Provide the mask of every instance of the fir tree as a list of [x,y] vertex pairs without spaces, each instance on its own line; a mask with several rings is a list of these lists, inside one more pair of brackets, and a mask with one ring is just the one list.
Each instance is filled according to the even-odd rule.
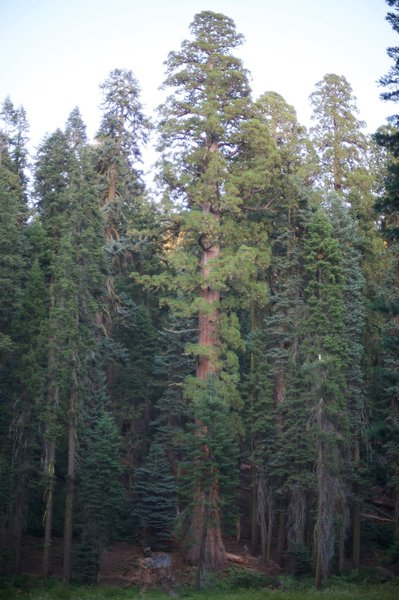
[[81,537],[77,550],[76,573],[79,578],[92,583],[96,582],[101,562],[101,554],[105,545],[116,530],[121,509],[124,505],[124,491],[121,483],[122,467],[119,456],[120,446],[120,438],[112,416],[104,407],[104,399],[97,398],[98,408],[86,410],[85,419],[85,430],[82,434],[82,440],[78,473],[78,492],[79,522],[81,533]]
[[23,174],[24,163],[23,158],[26,154],[25,139],[16,140],[14,127],[19,125],[18,115],[24,110],[16,111],[11,101],[8,97],[3,104],[0,116],[0,299],[0,369],[2,414],[0,421],[1,448],[0,453],[2,483],[4,491],[2,495],[2,508],[0,516],[0,556],[2,556],[7,542],[12,553],[16,570],[19,569],[20,540],[26,512],[26,500],[28,475],[26,447],[29,443],[28,427],[29,415],[23,413],[24,403],[19,401],[18,386],[16,381],[18,366],[18,355],[17,324],[23,301],[24,287],[24,269],[26,265],[26,241],[24,236],[26,223],[25,186],[26,180]]
[[165,549],[170,545],[176,516],[176,488],[175,479],[170,470],[170,466],[161,445],[157,442],[153,442],[143,465],[136,470],[133,497],[134,504],[133,511],[136,527],[144,543],[154,549]]
[[[353,509],[353,556],[354,564],[359,566],[360,558],[360,519],[361,495],[360,491],[361,483],[361,455],[365,459],[367,452],[366,431],[368,410],[366,398],[364,363],[364,346],[363,342],[366,323],[365,288],[365,279],[361,266],[362,258],[360,250],[361,246],[361,239],[359,233],[359,228],[351,216],[349,208],[344,206],[340,198],[331,194],[328,198],[329,207],[335,238],[338,240],[342,257],[342,264],[344,291],[344,313],[345,335],[347,350],[346,377],[346,392],[351,435],[351,457],[346,460],[353,465],[352,496],[354,500]],[[340,565],[341,570],[343,563],[343,546],[341,550]]]
[[[387,424],[383,444],[389,466],[390,479],[389,484],[394,496],[395,506],[395,539],[399,541],[399,458],[397,450],[399,390],[398,366],[399,362],[398,324],[399,316],[399,253],[398,249],[399,231],[399,115],[392,115],[389,120],[389,127],[379,131],[375,136],[377,143],[387,151],[387,170],[384,191],[376,204],[386,249],[387,263],[387,282],[378,298],[378,305],[385,318],[382,341],[383,360],[381,365],[384,384],[383,397],[386,405],[382,417]],[[389,57],[395,61],[387,74],[380,78],[380,84],[386,88],[381,95],[382,99],[398,101],[398,64],[399,48],[395,46],[387,49]],[[397,0],[387,0],[387,4],[393,9],[386,17],[395,32],[399,32],[399,5]]]
[[332,227],[324,210],[318,209],[310,223],[304,244],[305,260],[305,278],[304,293],[305,309],[301,347],[301,373],[305,386],[303,398],[307,405],[313,424],[314,457],[317,479],[316,521],[314,531],[316,574],[316,586],[319,587],[327,575],[335,552],[335,540],[344,534],[347,517],[346,498],[346,474],[349,419],[345,393],[345,372],[347,361],[347,350],[344,334],[344,307],[342,259],[337,241],[332,237]]

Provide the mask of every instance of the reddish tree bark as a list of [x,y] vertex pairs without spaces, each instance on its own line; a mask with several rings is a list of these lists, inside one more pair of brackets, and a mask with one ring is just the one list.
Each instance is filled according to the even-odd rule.
[[[217,477],[212,477],[213,482],[207,494],[201,489],[197,489],[192,518],[190,537],[190,545],[187,555],[188,562],[198,564],[199,573],[205,568],[211,570],[217,570],[225,568],[228,563],[222,537],[219,504],[219,489]],[[220,293],[209,285],[208,279],[212,269],[212,261],[220,256],[220,245],[205,238],[201,242],[201,273],[202,285],[200,294],[210,308],[200,312],[198,319],[198,341],[205,351],[199,355],[197,364],[196,375],[198,379],[205,381],[218,370],[217,361],[218,350],[220,343],[220,316],[218,304],[220,299]],[[206,427],[198,418],[195,423],[196,435],[201,437],[206,431]],[[203,213],[212,213],[217,222],[220,218],[219,213],[212,211],[209,203],[203,203]],[[204,443],[204,459],[208,459],[208,448]]]

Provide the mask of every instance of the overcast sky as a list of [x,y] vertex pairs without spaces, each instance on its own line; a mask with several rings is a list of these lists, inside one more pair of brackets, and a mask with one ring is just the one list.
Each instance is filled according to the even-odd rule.
[[178,49],[183,39],[189,37],[189,26],[195,14],[203,10],[221,12],[233,19],[239,32],[244,34],[246,42],[238,52],[252,76],[251,84],[255,98],[266,91],[273,90],[279,93],[296,108],[300,122],[309,126],[310,111],[308,97],[326,73],[344,75],[350,83],[358,100],[359,114],[372,132],[397,110],[396,106],[379,100],[380,89],[376,81],[389,69],[391,62],[386,53],[387,46],[398,45],[398,38],[384,18],[388,9],[384,0],[0,0],[0,102],[8,95],[15,104],[24,106],[28,115],[33,146],[37,146],[45,134],[63,126],[72,108],[79,106],[91,137],[97,129],[100,118],[99,106],[101,97],[98,87],[114,68],[132,69],[142,89],[142,100],[149,114],[160,103],[160,94],[158,90],[164,75],[164,62],[169,51]]

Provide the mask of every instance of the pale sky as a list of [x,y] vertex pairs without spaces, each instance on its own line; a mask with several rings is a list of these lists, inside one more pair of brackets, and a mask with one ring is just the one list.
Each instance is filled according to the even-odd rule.
[[232,18],[238,31],[246,37],[245,45],[236,52],[250,72],[254,99],[266,91],[276,91],[296,108],[299,121],[308,127],[310,123],[309,95],[326,73],[345,75],[358,99],[359,117],[366,121],[369,132],[385,122],[386,117],[399,111],[396,105],[379,100],[380,88],[376,82],[390,67],[391,61],[386,54],[386,47],[399,44],[398,38],[384,18],[389,9],[384,0],[0,0],[0,103],[8,94],[16,106],[23,105],[28,115],[32,144],[35,148],[47,133],[63,126],[72,109],[78,105],[91,137],[99,127],[101,97],[99,86],[114,68],[130,68],[140,84],[145,109],[150,115],[161,99],[159,89],[164,77],[164,63],[169,51],[179,49],[181,42],[189,36],[189,26],[195,14],[204,10],[218,11]]

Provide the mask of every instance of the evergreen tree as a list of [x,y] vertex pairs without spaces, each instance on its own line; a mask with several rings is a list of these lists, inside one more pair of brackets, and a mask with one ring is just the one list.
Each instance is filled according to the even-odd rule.
[[[243,41],[231,20],[221,14],[205,11],[196,15],[191,25],[192,39],[183,42],[180,51],[170,53],[167,62],[167,75],[164,85],[173,88],[173,93],[161,108],[160,130],[162,157],[162,179],[176,208],[181,207],[179,238],[168,259],[175,277],[172,285],[181,292],[177,300],[167,300],[172,309],[184,317],[198,316],[198,343],[187,347],[197,358],[196,377],[187,382],[186,392],[194,407],[206,388],[208,377],[216,377],[217,396],[229,403],[237,403],[238,362],[236,352],[241,345],[237,317],[233,310],[237,298],[229,293],[232,288],[242,293],[241,302],[251,296],[250,284],[257,269],[257,250],[244,242],[234,234],[241,201],[229,175],[235,153],[242,135],[241,126],[248,113],[249,103],[249,88],[245,72],[240,61],[230,53]],[[219,495],[216,479],[207,482],[214,486],[214,490],[197,489],[192,526],[194,542],[189,553],[190,560],[198,561],[200,557],[200,541],[204,526],[204,510],[205,494],[213,503],[210,520],[214,526],[207,529],[205,554],[208,567],[216,569],[227,564],[221,536]],[[196,427],[199,438],[207,432],[196,414]]]
[[132,270],[149,273],[157,269],[153,256],[159,243],[154,234],[154,211],[145,197],[141,168],[141,151],[148,138],[150,124],[143,111],[139,86],[131,71],[115,68],[101,86],[103,116],[96,138],[96,168],[99,175],[99,191],[104,223],[104,240],[109,262],[109,271],[107,281],[107,300],[99,318],[106,334],[105,347],[107,354],[107,373],[108,389],[117,423],[123,436],[122,450],[127,467],[127,487],[131,491],[134,470],[146,451],[145,444],[153,400],[151,385],[155,338],[153,320],[156,316],[154,299],[143,294],[142,288],[131,281],[130,274]]
[[122,435],[122,452],[126,470],[128,492],[131,493],[135,469],[145,455],[149,436],[149,425],[153,417],[155,399],[154,364],[157,347],[157,334],[152,323],[150,312],[144,305],[130,306],[125,304],[126,310],[120,313],[118,323],[113,332],[115,338],[120,345],[123,353],[120,360],[113,365],[112,406],[116,422]]
[[13,408],[8,426],[12,448],[11,458],[12,468],[12,482],[8,485],[12,493],[12,500],[8,517],[9,523],[9,535],[8,546],[12,551],[15,562],[15,572],[19,572],[22,534],[29,521],[28,510],[33,508],[33,501],[37,500],[38,474],[40,470],[40,424],[39,415],[43,405],[43,397],[45,388],[46,356],[45,330],[47,323],[47,290],[43,271],[42,232],[39,223],[35,222],[29,225],[27,235],[32,263],[25,276],[24,289],[19,312],[13,327],[13,336],[15,347],[13,354],[13,368],[9,370],[6,384],[13,401]]
[[26,265],[26,245],[24,236],[26,223],[25,180],[21,175],[23,166],[22,155],[26,150],[21,139],[17,152],[13,126],[17,124],[19,111],[15,111],[9,97],[3,104],[0,116],[0,306],[0,370],[2,414],[0,418],[0,465],[2,485],[0,521],[0,557],[4,552],[7,544],[12,551],[17,571],[19,566],[20,536],[24,521],[23,517],[26,511],[26,488],[27,476],[25,447],[27,443],[27,429],[25,425],[30,417],[21,413],[22,405],[18,400],[16,377],[18,366],[18,356],[17,325],[24,292],[24,269]]
[[120,438],[112,416],[104,406],[104,399],[98,396],[97,401],[98,406],[85,411],[85,430],[82,434],[82,441],[78,473],[78,491],[79,523],[81,531],[81,538],[77,549],[76,572],[77,576],[84,580],[92,583],[96,582],[101,562],[101,555],[103,548],[117,528],[121,508],[124,504],[124,491],[121,483],[122,467],[120,460]]
[[[190,551],[194,543],[199,543],[197,579],[197,588],[201,588],[205,570],[212,562],[212,556],[207,555],[214,549],[208,542],[209,538],[214,535],[214,531],[220,529],[223,522],[225,530],[231,529],[236,517],[236,495],[238,484],[237,472],[238,450],[235,438],[235,425],[228,407],[223,399],[219,398],[217,394],[218,385],[214,374],[207,379],[202,394],[196,397],[195,414],[202,426],[201,435],[198,435],[198,421],[186,435],[186,444],[188,452],[188,461],[182,465],[185,474],[183,491],[190,514],[201,512],[201,531],[190,529],[185,541]],[[216,501],[221,511],[215,512]],[[196,540],[191,539],[199,533],[200,538]],[[219,496],[216,500],[215,495]]]
[[102,219],[98,209],[97,192],[97,178],[93,168],[93,154],[85,142],[84,125],[76,109],[68,121],[65,134],[57,132],[46,141],[39,154],[37,169],[37,192],[39,196],[39,206],[45,229],[51,237],[51,273],[49,281],[50,312],[49,319],[50,338],[48,344],[48,401],[44,416],[47,428],[48,450],[48,478],[46,515],[44,569],[46,574],[48,567],[48,556],[51,539],[51,515],[54,491],[55,442],[62,437],[65,424],[68,451],[64,543],[64,581],[69,581],[71,568],[71,551],[78,426],[85,403],[89,402],[94,391],[99,358],[99,338],[96,319],[99,309],[99,302],[103,292],[106,270],[102,239]]
[[[358,226],[351,216],[349,208],[343,205],[339,197],[331,195],[327,198],[335,237],[339,243],[342,260],[342,264],[344,291],[344,313],[345,335],[347,350],[346,379],[346,393],[349,416],[351,436],[351,458],[346,459],[353,464],[352,484],[353,512],[353,557],[354,563],[358,568],[360,561],[360,509],[362,500],[361,487],[362,482],[361,477],[362,464],[367,454],[366,432],[368,409],[366,397],[366,385],[364,369],[364,346],[363,342],[366,324],[365,281],[361,266],[362,259],[361,252],[361,239]],[[341,547],[340,568],[343,564],[343,547]]]
[[56,450],[56,444],[60,436],[59,413],[59,397],[60,387],[57,357],[58,342],[57,342],[55,281],[56,277],[56,265],[68,203],[67,193],[69,181],[71,154],[69,150],[67,137],[60,129],[46,137],[38,151],[35,166],[35,192],[38,213],[42,221],[45,234],[49,241],[48,289],[49,305],[48,337],[47,342],[47,366],[45,399],[40,416],[45,428],[43,462],[44,468],[43,479],[44,495],[45,499],[43,573],[44,577],[48,577],[52,534],[54,502]]
[[144,543],[154,549],[162,549],[167,548],[171,541],[176,515],[176,488],[175,479],[170,470],[170,466],[161,445],[155,440],[151,445],[144,464],[136,470],[133,497],[134,502],[133,511],[136,527]]
[[305,258],[305,282],[304,290],[305,312],[302,324],[301,361],[301,373],[304,384],[303,400],[308,405],[309,417],[313,422],[312,430],[315,466],[317,477],[314,537],[316,572],[316,587],[320,586],[327,576],[334,553],[336,540],[345,535],[347,517],[346,496],[346,477],[349,418],[345,392],[345,372],[347,361],[347,350],[344,333],[344,303],[342,259],[337,241],[332,237],[332,227],[325,212],[319,208],[310,223],[304,244]]
[[[287,417],[298,423],[299,416],[291,414],[294,405],[290,397],[298,387],[295,375],[298,350],[298,336],[297,325],[301,315],[301,291],[302,285],[301,244],[307,201],[306,183],[312,180],[312,150],[304,131],[297,121],[294,108],[290,106],[277,94],[270,92],[261,96],[254,106],[254,119],[250,122],[251,130],[241,155],[242,175],[236,181],[242,195],[251,198],[246,207],[253,228],[264,229],[264,244],[267,238],[271,253],[270,264],[261,276],[269,289],[269,304],[264,308],[258,301],[252,306],[249,348],[251,354],[247,386],[247,425],[253,436],[251,440],[253,468],[251,515],[253,550],[257,549],[257,533],[260,528],[263,561],[270,559],[273,539],[277,537],[276,558],[281,560],[285,545],[287,505],[290,494],[290,476],[296,453],[288,454],[288,447],[291,443],[297,449],[301,442],[293,437],[294,428],[290,427],[290,436],[285,437],[285,430],[288,425]],[[279,513],[278,526],[274,517]],[[285,408],[289,401],[291,410]]]
[[356,101],[351,87],[345,77],[327,73],[321,81],[316,84],[316,89],[310,97],[313,108],[312,118],[317,122],[311,130],[316,147],[319,152],[321,163],[320,179],[324,187],[347,194],[350,189],[354,187],[354,181],[361,171],[365,169],[365,158],[368,144],[366,136],[361,131],[366,125],[356,117],[357,110]]
[[27,144],[29,140],[28,135],[29,127],[26,112],[23,106],[16,108],[8,96],[3,103],[0,117],[4,124],[2,131],[2,135],[5,139],[8,147],[8,151],[12,162],[14,172],[18,175],[19,182],[23,191],[25,199],[27,192],[26,188],[28,179],[27,180],[26,169],[28,165],[28,157]]
[[[378,144],[387,151],[387,170],[384,191],[376,204],[386,249],[387,263],[387,278],[385,288],[378,299],[378,304],[385,317],[382,342],[383,359],[382,364],[382,372],[384,384],[383,397],[385,405],[382,416],[386,424],[382,442],[388,463],[390,479],[389,484],[394,496],[395,508],[395,533],[396,543],[399,539],[399,458],[397,450],[398,431],[399,381],[398,373],[399,357],[398,329],[399,313],[399,253],[398,249],[399,231],[399,115],[392,115],[389,120],[389,126],[377,132],[375,137]],[[388,47],[388,55],[394,62],[387,74],[381,78],[379,83],[387,89],[381,94],[383,100],[398,101],[398,65],[399,47]],[[394,31],[399,32],[399,4],[397,0],[387,0],[387,4],[394,10],[387,13],[387,19]]]

